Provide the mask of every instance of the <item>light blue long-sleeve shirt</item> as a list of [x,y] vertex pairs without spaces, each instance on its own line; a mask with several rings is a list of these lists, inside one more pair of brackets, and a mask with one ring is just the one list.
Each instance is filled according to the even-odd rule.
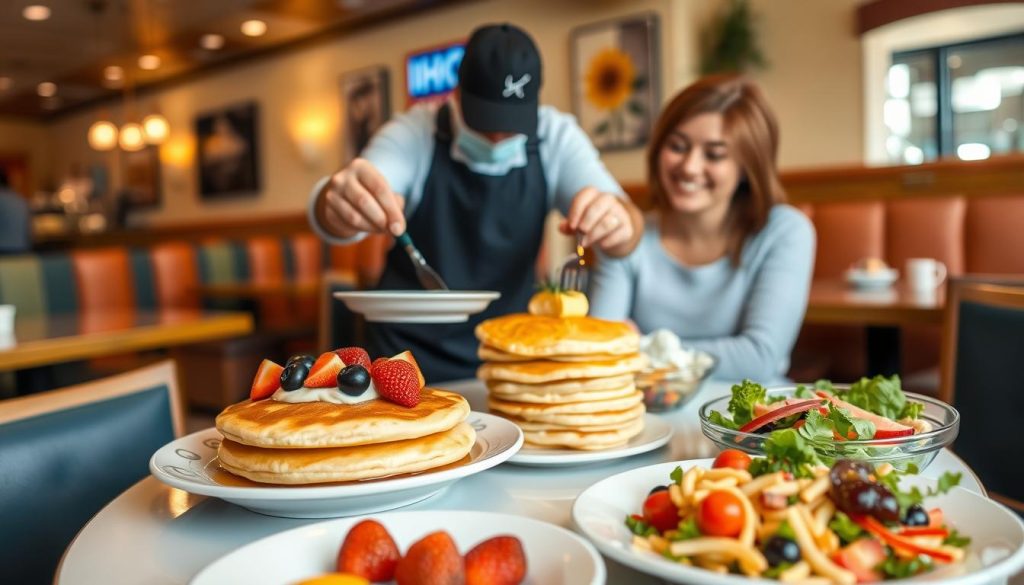
[[666,327],[679,335],[685,345],[713,353],[719,360],[714,377],[733,380],[748,378],[764,383],[775,383],[783,380],[788,369],[790,353],[798,335],[806,308],[814,261],[815,235],[811,222],[799,210],[787,205],[777,205],[771,209],[765,228],[745,241],[738,266],[734,266],[728,256],[701,266],[685,266],[662,247],[656,213],[646,216],[644,237],[632,254],[622,259],[601,256],[593,275],[590,296],[592,316],[610,319],[632,319],[643,333]]
[[[557,209],[566,215],[576,192],[591,185],[600,191],[624,197],[624,191],[602,163],[599,154],[573,116],[549,106],[540,106],[538,112],[538,153],[547,184],[546,198],[549,209]],[[418,105],[392,119],[377,132],[360,156],[373,164],[387,180],[392,191],[405,197],[404,215],[410,218],[420,203],[434,154],[437,105]],[[527,162],[525,151],[513,159],[496,164],[471,162],[459,149],[457,140],[452,140],[449,156],[466,165],[475,173],[502,177],[514,168],[525,166]],[[308,207],[309,223],[322,239],[333,244],[348,244],[363,238],[366,234],[359,234],[350,238],[338,238],[329,234],[318,224],[315,214],[316,197],[330,178],[325,176],[313,187]],[[463,124],[458,114],[458,105],[452,104],[452,129],[457,135]]]

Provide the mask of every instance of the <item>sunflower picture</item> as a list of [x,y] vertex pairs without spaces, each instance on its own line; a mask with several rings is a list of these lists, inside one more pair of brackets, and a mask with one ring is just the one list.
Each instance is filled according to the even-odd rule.
[[654,59],[657,42],[657,16],[653,13],[582,27],[573,31],[572,39],[573,91],[574,111],[581,125],[599,149],[608,150],[642,147],[647,141],[657,104],[657,69]]

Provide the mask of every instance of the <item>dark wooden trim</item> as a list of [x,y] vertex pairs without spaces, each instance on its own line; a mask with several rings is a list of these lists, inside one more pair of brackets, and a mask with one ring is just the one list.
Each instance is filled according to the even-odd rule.
[[857,8],[856,19],[856,31],[859,36],[871,30],[903,19],[929,13],[967,6],[1008,3],[1017,3],[1017,0],[874,0],[863,4]]

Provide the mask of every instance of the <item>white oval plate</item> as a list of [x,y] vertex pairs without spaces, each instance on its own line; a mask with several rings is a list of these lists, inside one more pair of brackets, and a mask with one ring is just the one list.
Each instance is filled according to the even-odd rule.
[[408,291],[368,291],[334,292],[334,297],[344,302],[351,311],[363,314],[367,321],[382,322],[427,323],[454,323],[468,320],[469,315],[481,312],[494,300],[500,297],[500,293],[493,291]]
[[850,269],[845,272],[845,277],[848,283],[857,288],[864,289],[875,289],[886,288],[892,285],[898,278],[899,273],[897,269],[888,268],[874,271],[867,271],[855,269]]
[[[652,553],[635,550],[631,545],[632,535],[624,525],[624,519],[629,514],[639,513],[650,488],[670,482],[669,474],[677,466],[688,469],[696,464],[710,469],[713,459],[699,459],[686,461],[663,463],[632,470],[609,477],[592,485],[581,493],[574,502],[572,512],[573,521],[580,531],[592,541],[602,553],[637,570],[657,576],[674,583],[721,585],[749,585],[754,582],[778,584],[778,581],[751,579],[737,575],[722,575],[676,563]],[[961,534],[972,538],[964,563],[941,567],[935,571],[916,577],[912,581],[940,582],[961,585],[985,583],[1014,574],[1024,565],[1024,523],[1009,509],[972,491],[955,487],[948,493],[928,499],[925,506],[942,508],[945,520],[954,526]],[[936,479],[918,476],[904,480],[907,484],[922,487],[935,486]]]
[[225,485],[215,480],[213,473],[217,470],[216,453],[222,437],[214,427],[178,439],[162,447],[152,456],[149,466],[152,475],[161,482],[194,494],[216,497],[265,515],[298,518],[327,518],[371,513],[412,504],[437,494],[458,479],[483,471],[504,462],[522,446],[523,436],[519,428],[505,419],[484,413],[471,412],[467,420],[476,431],[476,439],[469,455],[470,461],[462,465],[398,477],[330,485],[266,486],[241,487]]
[[528,466],[573,466],[622,458],[650,451],[665,445],[671,439],[674,429],[667,421],[655,415],[645,414],[644,431],[632,439],[624,446],[607,450],[593,451],[566,449],[547,449],[525,446],[509,459],[510,463]]
[[[605,582],[606,574],[603,560],[590,543],[567,529],[530,518],[497,513],[444,510],[393,512],[373,516],[389,531],[402,553],[406,552],[410,545],[429,533],[446,529],[463,555],[480,542],[496,535],[513,535],[521,540],[526,556],[528,574],[524,583],[535,585],[599,585]],[[191,581],[190,585],[221,585],[225,583],[245,583],[249,585],[278,585],[316,576],[334,570],[338,551],[348,531],[361,518],[347,518],[317,523],[277,533],[237,549],[209,565]]]

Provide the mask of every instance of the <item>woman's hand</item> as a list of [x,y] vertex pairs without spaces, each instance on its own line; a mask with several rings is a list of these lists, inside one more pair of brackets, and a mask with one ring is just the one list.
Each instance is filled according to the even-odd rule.
[[586,187],[576,194],[571,204],[567,218],[558,227],[563,234],[572,235],[578,232],[582,235],[581,244],[586,247],[595,246],[611,256],[623,256],[632,251],[639,239],[641,232],[642,218],[640,212],[628,199],[607,193],[603,193],[592,187]]
[[340,237],[350,237],[360,232],[377,233],[389,233],[396,236],[402,234],[407,229],[403,212],[404,199],[392,192],[385,177],[368,161],[357,158],[345,168],[332,176],[317,199],[316,214],[322,226],[330,232]]

